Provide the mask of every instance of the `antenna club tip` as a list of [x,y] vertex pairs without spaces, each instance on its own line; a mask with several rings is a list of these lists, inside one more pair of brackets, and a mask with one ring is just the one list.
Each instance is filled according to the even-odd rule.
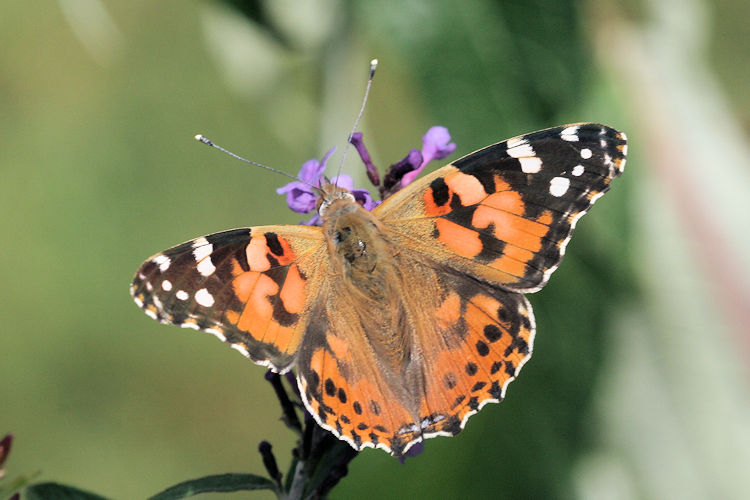
[[378,64],[378,60],[376,59],[372,59],[370,62],[370,69],[369,71],[371,79],[376,70]]
[[204,136],[200,134],[198,134],[194,136],[195,140],[207,145],[211,146],[214,144],[209,139]]

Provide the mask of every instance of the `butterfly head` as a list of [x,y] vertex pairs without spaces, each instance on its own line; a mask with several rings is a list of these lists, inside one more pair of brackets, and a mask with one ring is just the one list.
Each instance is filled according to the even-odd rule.
[[332,182],[327,178],[321,179],[321,184],[318,190],[318,197],[316,207],[318,213],[322,218],[328,212],[331,206],[338,205],[349,205],[352,203],[356,203],[355,198],[351,191]]

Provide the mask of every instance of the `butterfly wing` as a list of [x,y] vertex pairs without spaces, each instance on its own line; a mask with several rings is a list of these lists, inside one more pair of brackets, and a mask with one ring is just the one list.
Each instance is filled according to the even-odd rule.
[[372,212],[416,246],[451,261],[458,270],[513,291],[524,293],[540,290],[559,264],[577,221],[610,186],[611,181],[622,173],[625,163],[626,139],[624,134],[603,125],[586,123],[548,129],[521,136],[490,146],[466,156],[424,177],[395,194]]
[[304,332],[306,311],[313,301],[310,292],[326,272],[325,244],[319,228],[303,226],[265,226],[225,231],[189,241],[158,254],[146,261],[137,272],[130,289],[135,302],[151,317],[161,322],[208,332],[226,342],[256,363],[286,371],[294,361]]
[[418,324],[414,331],[414,343],[422,353],[421,370],[424,374],[424,389],[419,401],[419,429],[414,424],[412,439],[417,440],[438,435],[453,436],[463,429],[469,417],[477,412],[487,403],[503,401],[509,383],[516,378],[522,367],[531,356],[535,330],[532,310],[525,296],[478,282],[467,275],[444,269],[436,275],[431,288],[438,291],[439,303],[435,309],[433,323]]
[[[321,425],[356,448],[378,447],[399,456],[417,441],[437,435],[454,435],[460,431],[469,417],[488,402],[502,400],[507,386],[530,356],[534,330],[531,310],[524,296],[479,282],[405,247],[393,258],[400,271],[391,284],[398,293],[395,304],[360,310],[359,303],[347,299],[344,282],[331,282],[317,310],[313,312],[299,356],[299,377],[301,393],[308,409]],[[395,309],[403,311],[403,320],[390,327],[377,328],[371,323],[392,314]]]
[[304,403],[319,423],[357,448],[378,446],[398,456],[424,437],[458,434],[470,416],[487,403],[503,399],[507,387],[531,355],[535,327],[530,306],[521,293],[539,290],[559,263],[576,222],[605,191],[625,166],[625,135],[603,125],[579,124],[527,134],[480,150],[436,171],[396,193],[373,211],[392,254],[379,264],[393,265],[389,288],[378,298],[380,308],[370,308],[353,293],[358,283],[340,277],[328,279],[331,256],[320,228],[301,226],[272,226],[233,230],[193,240],[150,258],[139,270],[130,289],[135,300],[153,319],[213,333],[256,362],[283,371],[299,360],[298,378]]
[[[362,326],[358,305],[339,293],[339,288],[332,283],[330,289],[324,292],[328,299],[320,302],[318,310],[313,313],[300,351],[298,367],[298,379],[301,396],[309,411],[320,425],[359,450],[365,447],[377,447],[400,456],[407,441],[402,442],[398,435],[398,431],[415,420],[401,380],[382,363],[368,336],[368,332]],[[371,311],[370,316],[379,315],[379,311]]]
[[[625,161],[626,145],[624,135],[603,125],[580,124],[532,133],[485,148],[440,169],[395,194],[372,212],[386,228],[384,236],[398,251],[393,257],[399,270],[399,307],[404,309],[405,355],[398,371],[389,375],[381,353],[371,347],[379,344],[348,328],[352,322],[337,324],[330,314],[319,314],[319,333],[310,337],[301,350],[300,383],[308,406],[321,424],[356,447],[379,446],[398,456],[420,440],[437,435],[454,435],[461,431],[469,417],[485,404],[502,400],[508,385],[531,355],[535,330],[532,308],[521,293],[539,290],[559,263],[576,222],[622,172]],[[363,344],[367,350],[355,354],[343,348]],[[351,317],[362,318],[365,314],[352,311]],[[398,338],[398,327],[387,333]]]

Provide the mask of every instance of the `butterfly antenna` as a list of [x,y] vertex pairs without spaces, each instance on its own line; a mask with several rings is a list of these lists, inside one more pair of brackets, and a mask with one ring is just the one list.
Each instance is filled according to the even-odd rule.
[[374,76],[378,63],[377,58],[370,61],[369,75],[361,108],[358,114],[351,132],[347,138],[347,143],[343,152],[340,164],[337,173],[337,180],[341,173],[347,153],[351,145],[351,138],[357,129],[365,108]]
[[239,160],[250,164],[285,176],[307,185],[317,191],[318,187],[310,183],[306,182],[291,174],[257,162],[246,159],[216,144],[206,137],[198,133],[195,137],[196,140],[206,145],[217,149],[226,154]]

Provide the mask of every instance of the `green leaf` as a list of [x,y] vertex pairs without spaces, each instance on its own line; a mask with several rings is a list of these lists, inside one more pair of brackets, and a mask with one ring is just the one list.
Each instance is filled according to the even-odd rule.
[[106,498],[98,495],[69,486],[49,482],[36,484],[29,487],[25,490],[25,495],[28,500],[107,500]]
[[150,498],[150,500],[172,500],[184,498],[202,493],[213,492],[229,492],[249,490],[261,490],[265,489],[276,490],[276,486],[274,482],[267,478],[251,474],[231,474],[213,475],[176,484]]
[[284,486],[283,484],[284,491],[288,492],[291,487],[299,461],[296,457],[292,456],[292,459],[287,473],[284,480]]
[[41,471],[36,471],[30,474],[23,475],[16,477],[11,480],[4,479],[4,484],[0,486],[0,498],[4,498],[11,495],[25,486],[41,474]]

